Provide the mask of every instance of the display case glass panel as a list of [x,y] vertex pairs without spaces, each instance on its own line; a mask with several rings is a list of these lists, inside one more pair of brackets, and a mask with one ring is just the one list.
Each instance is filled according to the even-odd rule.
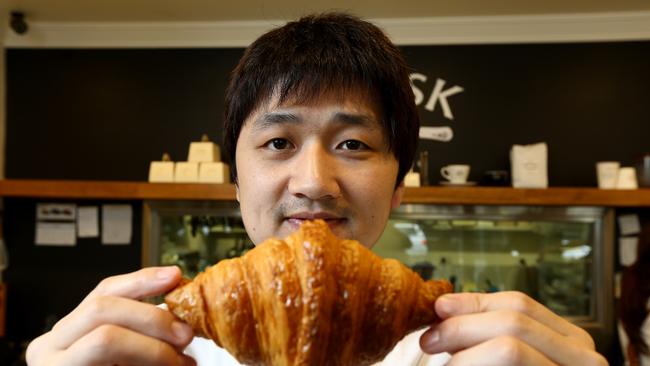
[[570,221],[566,218],[519,218],[508,215],[501,217],[486,217],[482,215],[475,217],[423,216],[411,217],[403,212],[391,218],[381,238],[373,250],[381,256],[399,259],[426,279],[443,278],[451,280],[456,292],[494,292],[508,290],[521,291],[538,300],[560,315],[579,317],[591,317],[593,309],[594,256],[596,251],[597,218],[589,220]]
[[145,240],[144,265],[176,265],[180,267],[185,277],[192,278],[208,266],[215,264],[221,260],[238,257],[254,247],[252,242],[246,233],[239,211],[235,203],[226,202],[210,203],[189,203],[184,204],[160,202],[148,202],[145,209],[150,222],[145,233],[149,236]]

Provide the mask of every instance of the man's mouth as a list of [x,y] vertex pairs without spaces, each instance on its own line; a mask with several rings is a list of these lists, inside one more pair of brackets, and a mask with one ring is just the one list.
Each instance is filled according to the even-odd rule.
[[344,223],[347,219],[344,217],[334,214],[323,212],[317,212],[313,213],[309,212],[299,213],[290,215],[284,218],[285,220],[294,230],[298,228],[304,221],[320,219],[326,222],[331,230],[338,226]]

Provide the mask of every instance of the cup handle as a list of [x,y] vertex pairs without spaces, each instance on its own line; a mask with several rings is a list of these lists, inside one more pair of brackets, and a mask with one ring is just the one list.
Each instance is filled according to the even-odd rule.
[[450,178],[450,175],[447,167],[442,167],[440,170],[441,175],[446,179],[448,180],[452,180]]

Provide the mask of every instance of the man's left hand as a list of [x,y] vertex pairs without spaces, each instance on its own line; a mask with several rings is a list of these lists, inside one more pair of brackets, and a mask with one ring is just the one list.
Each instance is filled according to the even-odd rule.
[[490,294],[474,293],[460,293],[444,295],[436,301],[435,309],[443,321],[425,332],[420,339],[421,348],[428,353],[448,352],[453,356],[446,366],[465,365],[580,365],[593,366],[609,365],[604,357],[596,352],[593,339],[586,331],[554,313],[525,294],[518,292],[499,292]]

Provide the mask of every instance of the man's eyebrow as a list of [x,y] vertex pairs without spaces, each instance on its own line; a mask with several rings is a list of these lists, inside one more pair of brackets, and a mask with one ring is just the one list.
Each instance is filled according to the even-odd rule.
[[[293,113],[286,111],[275,111],[273,112],[265,113],[253,122],[253,129],[259,131],[275,126],[285,124],[295,124],[303,122],[303,118],[298,114]],[[330,122],[340,123],[346,125],[358,126],[372,129],[379,128],[379,123],[372,115],[343,112],[336,112],[330,117]]]
[[379,125],[378,121],[372,116],[364,114],[355,114],[343,112],[338,112],[333,115],[331,120],[345,124],[371,128],[373,129],[378,127]]
[[263,130],[278,124],[294,124],[302,121],[302,118],[300,116],[293,113],[282,111],[272,112],[266,113],[255,120],[253,126],[254,130]]

